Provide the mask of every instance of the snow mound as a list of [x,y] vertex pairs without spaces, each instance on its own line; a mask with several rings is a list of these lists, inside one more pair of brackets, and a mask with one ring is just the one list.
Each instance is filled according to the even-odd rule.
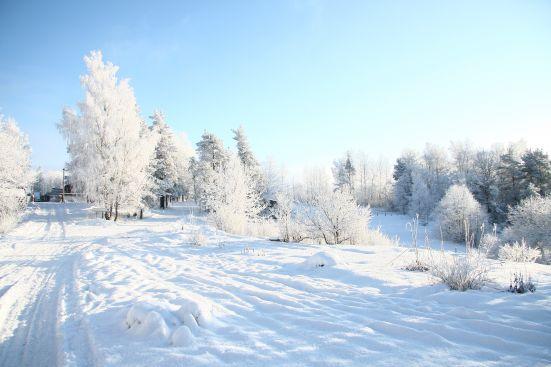
[[160,313],[151,309],[150,305],[138,303],[133,305],[128,311],[126,315],[126,324],[129,330],[135,335],[141,337],[152,337],[167,340],[170,333],[170,331],[164,319]]
[[338,265],[339,261],[338,257],[334,254],[324,251],[315,254],[311,256],[304,261],[303,266],[307,268],[328,267],[332,267]]
[[178,327],[173,333],[171,338],[171,342],[173,346],[185,346],[189,345],[193,343],[193,336],[191,332],[189,327],[185,325]]
[[208,327],[213,320],[213,304],[208,300],[198,295],[194,295],[187,298],[179,300],[177,303],[180,307],[175,313],[181,322],[194,332],[200,327]]

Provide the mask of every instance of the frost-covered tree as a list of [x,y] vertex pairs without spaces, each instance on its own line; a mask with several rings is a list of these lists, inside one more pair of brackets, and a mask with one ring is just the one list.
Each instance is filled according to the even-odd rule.
[[435,211],[435,216],[444,239],[456,242],[461,242],[466,240],[466,236],[473,234],[478,237],[481,233],[481,226],[486,222],[486,214],[467,187],[463,185],[453,185],[447,191],[445,195],[439,203]]
[[416,154],[412,152],[407,152],[398,158],[394,167],[393,177],[394,181],[393,196],[393,207],[399,212],[403,214],[407,213],[409,209],[412,193],[413,181],[412,172],[418,166]]
[[468,141],[453,141],[450,145],[450,150],[452,158],[453,165],[455,169],[455,181],[465,183],[468,179],[471,174],[472,170],[473,163],[475,158],[475,152],[471,145]]
[[412,182],[411,193],[409,200],[408,210],[409,214],[413,216],[418,215],[421,221],[426,224],[429,220],[431,213],[434,208],[434,195],[431,193],[429,185],[427,181],[427,171],[420,167],[416,167],[411,174]]
[[300,217],[301,212],[296,210],[297,206],[292,194],[288,191],[279,191],[275,196],[276,205],[274,213],[279,228],[280,240],[284,242],[300,242],[308,237],[308,233],[304,223],[304,218]]
[[0,233],[4,232],[16,223],[26,206],[26,194],[34,179],[34,175],[30,166],[30,160],[31,150],[26,136],[20,132],[15,120],[0,115]]
[[254,182],[258,193],[261,194],[265,191],[266,185],[265,179],[263,173],[259,164],[253,153],[242,125],[231,131],[235,134],[233,138],[236,142],[237,148],[237,154],[247,174],[249,174]]
[[204,188],[205,202],[206,209],[210,210],[210,215],[217,227],[225,231],[240,234],[246,233],[248,223],[256,218],[263,208],[260,196],[256,190],[254,182],[249,174],[248,175],[241,161],[235,155],[229,155],[227,163],[215,170]]
[[81,113],[77,113],[67,107],[64,111],[62,120],[59,125],[59,129],[67,141],[67,149],[71,159],[68,166],[74,180],[92,202],[105,209],[106,219],[117,218],[120,207],[130,210],[136,210],[144,206],[144,199],[151,188],[150,162],[154,152],[154,140],[140,116],[134,93],[127,79],[118,80],[117,75],[118,67],[109,62],[103,63],[101,51],[93,51],[83,58],[89,73],[81,77],[81,82],[85,92],[85,99],[77,105]]
[[185,133],[175,134],[175,148],[176,146],[175,158],[177,177],[175,184],[175,193],[180,196],[187,197],[193,192],[193,181],[191,165],[191,160],[194,156],[195,152],[190,143]]
[[536,196],[530,197],[524,200],[509,213],[508,218],[510,225],[507,229],[506,236],[515,241],[520,241],[525,240],[530,246],[539,248],[543,251],[544,258],[548,258],[548,254],[551,249],[551,194],[544,197]]
[[277,165],[273,159],[270,158],[262,164],[262,172],[265,179],[266,186],[263,195],[262,195],[265,201],[271,201],[269,200],[277,201],[276,197],[278,193],[285,192],[290,192],[291,190],[289,183],[287,181],[287,176],[284,167]]
[[63,174],[61,170],[51,170],[49,171],[39,171],[38,174],[37,179],[34,186],[34,192],[38,192],[42,195],[44,195],[51,191],[54,188],[61,188],[63,184]]
[[304,174],[303,184],[301,192],[295,192],[301,201],[310,205],[312,203],[321,195],[323,195],[330,191],[330,177],[328,172],[326,169],[319,167],[315,167],[311,168],[305,169]]
[[216,173],[223,172],[229,159],[229,153],[224,147],[222,141],[213,134],[205,131],[197,145],[197,157],[192,163],[195,192],[195,201],[206,210],[206,189],[207,185],[211,185]]
[[422,156],[421,164],[412,172],[412,182],[411,197],[409,207],[409,211],[410,215],[419,215],[420,220],[426,223],[435,207],[444,195],[451,182],[450,174],[450,166],[445,150],[435,145],[427,144]]
[[430,144],[426,144],[422,157],[425,180],[430,192],[432,201],[431,201],[430,205],[433,209],[446,192],[451,183],[450,171],[451,167],[446,150],[438,146]]
[[524,197],[528,197],[535,193],[544,196],[551,194],[551,162],[546,154],[540,148],[535,150],[529,150],[524,153],[521,158],[522,162],[521,170],[523,174]]
[[324,192],[318,192],[313,199],[309,207],[304,208],[304,223],[310,234],[310,238],[322,240],[325,244],[340,244],[344,243],[357,244],[364,240],[368,231],[368,226],[371,216],[370,208],[358,206],[352,194],[346,190],[332,190]]
[[350,192],[354,192],[355,187],[354,183],[356,175],[356,169],[353,163],[351,152],[347,152],[343,158],[334,161],[332,171],[336,190],[346,190]]
[[155,111],[150,118],[152,121],[151,130],[156,138],[155,154],[152,160],[152,166],[154,185],[154,192],[156,196],[161,198],[160,205],[162,209],[168,206],[168,196],[176,194],[176,186],[179,180],[178,163],[178,152],[176,147],[174,134],[171,128],[166,124],[164,114],[160,111]]

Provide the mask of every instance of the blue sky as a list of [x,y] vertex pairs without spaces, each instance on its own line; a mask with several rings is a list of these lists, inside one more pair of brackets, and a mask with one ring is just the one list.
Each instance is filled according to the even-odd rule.
[[348,149],[360,149],[373,156],[382,155],[392,159],[406,147],[421,148],[427,141],[447,146],[450,140],[471,139],[475,144],[487,146],[494,142],[526,139],[529,144],[551,151],[551,2],[547,1],[290,1],[197,1],[151,2],[95,1],[37,2],[2,0],[0,4],[0,107],[3,114],[13,116],[30,138],[34,164],[46,168],[60,168],[66,158],[64,143],[55,127],[64,106],[74,106],[83,96],[78,77],[85,72],[82,56],[93,49],[102,49],[105,58],[120,66],[120,76],[130,78],[144,117],[155,108],[162,108],[174,130],[186,132],[194,144],[206,128],[222,137],[227,145],[232,145],[230,129],[242,123],[260,160],[270,156],[290,167],[328,163]]

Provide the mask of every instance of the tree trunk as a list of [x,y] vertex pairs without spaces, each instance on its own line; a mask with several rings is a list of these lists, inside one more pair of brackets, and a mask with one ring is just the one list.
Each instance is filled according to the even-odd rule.
[[141,208],[140,211],[139,219],[143,219],[143,208]]
[[119,204],[117,202],[115,205],[115,216],[114,221],[117,221],[118,217],[118,208]]

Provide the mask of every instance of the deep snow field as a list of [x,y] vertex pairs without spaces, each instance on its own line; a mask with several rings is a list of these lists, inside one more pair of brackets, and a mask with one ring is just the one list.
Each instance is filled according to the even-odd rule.
[[[551,364],[551,270],[550,266],[492,263],[492,282],[482,290],[462,292],[450,291],[429,274],[402,270],[410,255],[398,246],[338,246],[289,244],[225,234],[205,224],[205,220],[192,214],[192,208],[180,205],[162,212],[156,211],[143,221],[128,219],[115,223],[95,218],[82,204],[43,203],[31,207],[20,225],[0,239],[0,366],[217,366],[221,365],[242,366],[404,366],[542,366]],[[397,235],[407,244],[406,217],[380,214],[374,217],[372,225],[391,235]],[[520,295],[506,292],[510,276],[516,269],[530,272],[537,283],[537,292]],[[461,245],[446,244],[446,251],[465,251]],[[202,246],[193,245],[200,232],[206,241]],[[439,240],[431,240],[431,246],[440,246]]]

